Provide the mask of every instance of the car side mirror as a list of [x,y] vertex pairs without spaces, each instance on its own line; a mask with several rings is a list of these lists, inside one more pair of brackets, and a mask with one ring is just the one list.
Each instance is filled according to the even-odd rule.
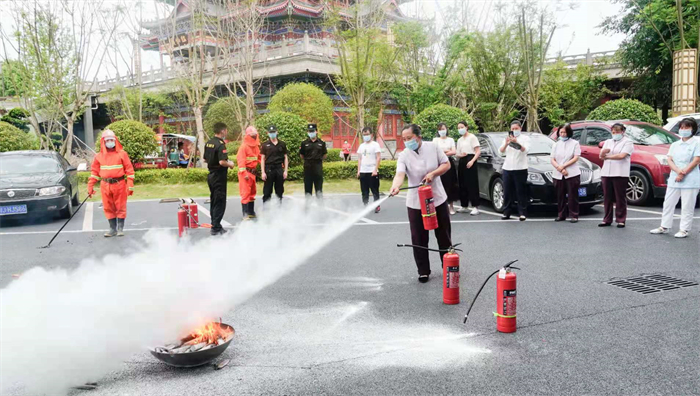
[[601,148],[603,148],[604,144],[604,141],[602,141],[598,143],[598,147]]
[[72,166],[70,167],[69,167],[65,170],[68,172],[72,172],[77,171],[77,168]]

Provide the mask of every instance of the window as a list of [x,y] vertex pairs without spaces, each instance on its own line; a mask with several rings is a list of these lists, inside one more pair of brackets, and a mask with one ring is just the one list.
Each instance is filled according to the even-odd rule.
[[578,128],[580,129],[573,129],[573,133],[572,138],[577,141],[580,141],[583,130],[583,128]]
[[397,117],[396,124],[397,127],[396,130],[398,137],[400,137],[400,135],[404,127],[404,122],[402,118],[401,117]]
[[477,135],[480,145],[481,155],[484,155],[493,156],[490,146],[486,138],[481,137]]
[[659,127],[647,124],[635,124],[633,125],[626,125],[626,130],[625,135],[636,144],[648,146],[670,144],[678,140],[678,138]]
[[599,143],[604,141],[610,139],[612,136],[611,132],[605,129],[593,128],[588,128],[587,131],[586,138],[584,144],[590,146],[598,146]]
[[389,137],[394,135],[393,128],[393,121],[392,117],[386,116],[385,115],[383,122],[383,128],[382,135],[385,136]]
[[333,132],[333,136],[336,137],[340,137],[340,133],[341,121],[340,117],[336,116],[334,116]]

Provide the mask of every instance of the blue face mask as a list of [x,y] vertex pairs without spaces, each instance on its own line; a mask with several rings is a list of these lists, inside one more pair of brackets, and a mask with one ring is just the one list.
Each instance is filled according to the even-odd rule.
[[612,137],[614,141],[618,141],[622,139],[623,135],[623,134],[619,133],[621,134],[613,134]]
[[458,129],[458,134],[459,132],[460,136],[464,136],[466,134],[467,130],[465,129]]
[[369,135],[363,135],[363,138],[364,142],[369,142],[371,140],[371,136]]
[[306,134],[308,135],[310,139],[312,139],[316,138],[317,134],[316,132],[310,132]]
[[519,137],[521,133],[521,131],[519,130],[514,130],[513,133],[514,137]]
[[418,142],[414,137],[414,139],[404,142],[406,148],[410,150],[415,151],[417,150],[419,146]]
[[447,132],[447,130],[438,130],[439,136],[443,137],[446,136]]
[[268,133],[269,138],[272,139],[276,139],[277,137],[277,133],[269,132],[271,133]]
[[564,136],[560,136],[559,139],[559,140],[564,141],[570,140],[569,139],[569,137]]
[[679,132],[679,136],[684,137],[682,138],[687,138],[691,136],[692,136],[692,130],[690,129],[680,129]]

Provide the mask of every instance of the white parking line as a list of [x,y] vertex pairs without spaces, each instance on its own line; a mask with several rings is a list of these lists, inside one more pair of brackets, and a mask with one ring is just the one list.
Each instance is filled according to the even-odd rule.
[[[320,208],[327,211],[334,213],[340,214],[348,217],[353,216],[353,214],[336,209],[330,208],[323,205],[319,205]],[[377,224],[378,222],[364,217],[359,220],[361,221],[368,224]],[[284,196],[287,198],[291,198],[289,199],[296,200],[300,198],[293,196]]]
[[[662,212],[659,212],[648,210],[633,208],[628,206],[627,209],[627,210],[632,211],[651,214],[662,215]],[[678,214],[674,214],[674,217],[679,218],[680,218],[680,215]],[[600,204],[599,205],[595,205],[603,208],[604,208],[604,205]]]
[[[197,203],[198,211],[211,219],[211,215],[209,211],[201,205]],[[222,219],[221,224],[224,227],[230,228],[233,227],[231,223],[227,222],[227,221]]]
[[88,202],[86,208],[84,216],[84,218],[82,230],[85,231],[92,231],[93,229],[93,221],[94,203],[92,202]]

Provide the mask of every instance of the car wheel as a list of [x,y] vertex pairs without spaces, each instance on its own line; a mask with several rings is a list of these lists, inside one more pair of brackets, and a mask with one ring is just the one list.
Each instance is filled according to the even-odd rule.
[[491,186],[491,199],[492,205],[495,211],[501,214],[504,210],[505,197],[504,196],[504,186],[502,181],[500,178],[496,178],[493,182]]
[[633,169],[630,173],[626,195],[628,204],[633,205],[642,205],[646,202],[650,194],[650,184],[646,176],[641,172]]
[[73,214],[74,210],[73,202],[73,198],[69,199],[68,202],[67,207],[62,210],[61,209],[60,216],[62,218],[68,218]]

